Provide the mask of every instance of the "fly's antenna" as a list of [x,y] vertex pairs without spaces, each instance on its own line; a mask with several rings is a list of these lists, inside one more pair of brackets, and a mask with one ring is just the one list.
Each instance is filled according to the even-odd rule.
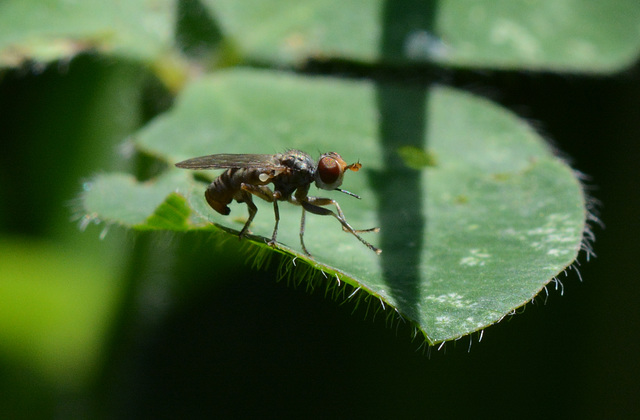
[[334,189],[338,191],[339,191],[348,195],[349,195],[358,199],[361,199],[361,197],[357,195],[346,190],[345,190],[338,188]]
[[362,165],[359,161],[359,160],[355,163],[353,163],[345,167],[345,170],[351,170],[355,172],[357,172],[360,168],[361,170]]

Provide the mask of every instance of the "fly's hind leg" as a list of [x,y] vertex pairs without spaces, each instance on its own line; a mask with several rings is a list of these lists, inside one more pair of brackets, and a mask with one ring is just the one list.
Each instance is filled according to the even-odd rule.
[[[374,228],[362,230],[356,230],[347,222],[339,206],[335,200],[327,198],[315,197],[307,197],[307,199],[299,203],[303,208],[303,211],[300,236],[303,249],[305,253],[309,254],[304,245],[303,238],[304,230],[305,210],[318,215],[333,216],[340,222],[344,230],[354,235],[362,243],[377,254],[380,254],[382,251],[363,239],[358,233],[367,232],[378,232],[380,228]],[[337,215],[335,212],[319,206],[334,204],[337,210]]]
[[257,212],[257,208],[253,202],[251,195],[241,190],[240,196],[236,198],[238,202],[243,202],[247,204],[249,215],[248,219],[245,223],[239,234],[239,239],[242,239],[246,234],[251,223],[255,216]]
[[255,210],[252,217],[251,208],[249,209],[250,215],[250,220],[252,220],[257,210],[251,199],[251,197],[248,193],[252,194],[268,202],[272,202],[274,206],[275,224],[272,237],[268,244],[272,246],[276,243],[277,232],[280,218],[279,215],[279,209],[276,201],[281,198],[281,194],[278,192],[274,192],[269,188],[265,186],[249,184],[243,183],[241,186],[242,190],[250,200],[247,200],[247,204],[251,203],[251,205]]

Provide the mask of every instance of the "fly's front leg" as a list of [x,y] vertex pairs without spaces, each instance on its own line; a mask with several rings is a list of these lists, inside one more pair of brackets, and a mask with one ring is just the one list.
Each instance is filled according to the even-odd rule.
[[[311,253],[307,249],[304,242],[305,222],[305,218],[306,212],[304,206],[302,205],[303,201],[301,201],[293,197],[289,199],[289,202],[293,204],[302,206],[302,211],[300,229],[299,238],[300,236],[300,241],[303,251],[307,256],[312,257]],[[303,199],[306,200],[306,197]]]
[[344,231],[353,233],[354,232],[358,233],[373,232],[379,232],[380,229],[378,227],[366,229],[353,229],[346,221],[346,219],[338,203],[334,200],[329,198],[315,197],[307,197],[307,202],[314,205],[319,206],[333,205],[336,207],[338,220],[340,220],[343,226]]
[[[379,228],[375,228],[364,230],[354,230],[346,220],[339,207],[335,201],[327,198],[313,197],[307,197],[306,200],[299,203],[303,208],[303,222],[301,228],[301,242],[304,231],[304,212],[305,210],[315,214],[328,216],[329,215],[333,216],[340,221],[344,230],[354,235],[362,243],[377,254],[380,254],[382,251],[363,239],[357,232],[375,232],[379,231]],[[320,207],[322,205],[328,205],[330,204],[335,204],[338,210],[338,214],[326,208]],[[304,243],[302,243],[304,251],[308,254],[304,246]]]
[[[241,186],[242,190],[252,194],[268,202],[272,202],[274,206],[275,224],[272,237],[268,244],[272,246],[276,243],[277,232],[280,218],[277,202],[281,197],[281,193],[271,191],[271,189],[265,186],[249,184],[243,183]],[[255,206],[250,199],[247,201],[248,206],[250,201],[255,209]],[[250,218],[252,221],[251,211],[250,209]]]

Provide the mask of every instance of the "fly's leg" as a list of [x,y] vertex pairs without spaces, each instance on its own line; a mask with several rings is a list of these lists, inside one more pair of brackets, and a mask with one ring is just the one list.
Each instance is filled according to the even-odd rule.
[[[308,199],[299,203],[303,208],[303,222],[304,220],[304,212],[305,210],[318,215],[333,216],[342,224],[344,230],[354,235],[362,243],[377,254],[380,254],[382,251],[363,239],[357,232],[376,232],[380,230],[378,228],[374,228],[362,231],[358,231],[352,228],[345,218],[337,204],[334,200],[326,198],[312,197],[306,197]],[[319,206],[333,204],[338,208],[339,213],[337,214],[330,210]],[[304,232],[304,223],[302,223],[301,228],[301,233],[300,233],[303,250],[308,254],[309,254],[304,245],[302,239]]]
[[[268,244],[272,246],[276,243],[277,233],[280,217],[277,202],[281,197],[281,193],[272,191],[268,187],[264,186],[242,183],[241,187],[243,192],[250,193],[268,202],[272,202],[274,206],[275,224],[272,237]],[[246,194],[249,200],[247,200],[247,204],[251,203],[254,208],[256,208],[251,199],[249,194]],[[257,211],[257,208],[251,215],[251,209],[249,209],[250,213],[250,222]]]
[[[335,200],[327,198],[317,197],[307,197],[307,201],[312,204],[318,206],[334,205],[336,207],[337,215],[338,220],[345,221],[346,223],[346,219],[339,205]],[[378,227],[367,229],[348,229],[343,223],[342,229],[347,232],[353,233],[354,232],[358,233],[373,232],[380,232]]]
[[242,193],[240,201],[244,202],[247,204],[249,215],[248,219],[245,224],[241,230],[239,234],[239,239],[242,239],[246,234],[251,223],[255,216],[257,212],[257,208],[253,202],[251,195],[245,192]]
[[[312,204],[318,206],[334,205],[336,207],[338,220],[340,220],[343,226],[342,227],[344,231],[352,233],[354,232],[358,233],[375,232],[379,232],[380,229],[378,227],[366,229],[352,229],[346,221],[346,219],[337,201],[329,198],[315,197],[307,197],[307,201]],[[346,223],[342,223],[343,221]]]
[[312,257],[310,253],[307,249],[304,243],[305,220],[305,215],[306,213],[304,208],[303,206],[302,212],[300,230],[300,235],[299,233],[301,245],[304,252],[307,256]]
[[274,197],[273,204],[274,206],[275,224],[273,232],[271,242],[270,240],[268,244],[271,246],[275,245],[276,241],[278,227],[280,218],[279,213],[279,209],[277,203],[277,199],[275,199],[275,195],[280,193],[274,193]]

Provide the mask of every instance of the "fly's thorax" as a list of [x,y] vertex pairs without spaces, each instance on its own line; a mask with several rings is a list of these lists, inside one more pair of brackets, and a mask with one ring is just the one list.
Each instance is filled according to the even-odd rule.
[[299,150],[290,150],[285,153],[280,154],[276,155],[277,160],[279,160],[280,165],[284,166],[290,169],[295,172],[307,173],[311,173],[312,176],[315,171],[316,165],[314,161],[309,154]]
[[297,150],[290,150],[285,153],[276,155],[280,165],[286,169],[275,176],[272,181],[274,185],[274,191],[278,192],[282,195],[282,199],[287,200],[295,190],[301,187],[310,185],[314,181],[315,166],[315,162],[307,153]]

